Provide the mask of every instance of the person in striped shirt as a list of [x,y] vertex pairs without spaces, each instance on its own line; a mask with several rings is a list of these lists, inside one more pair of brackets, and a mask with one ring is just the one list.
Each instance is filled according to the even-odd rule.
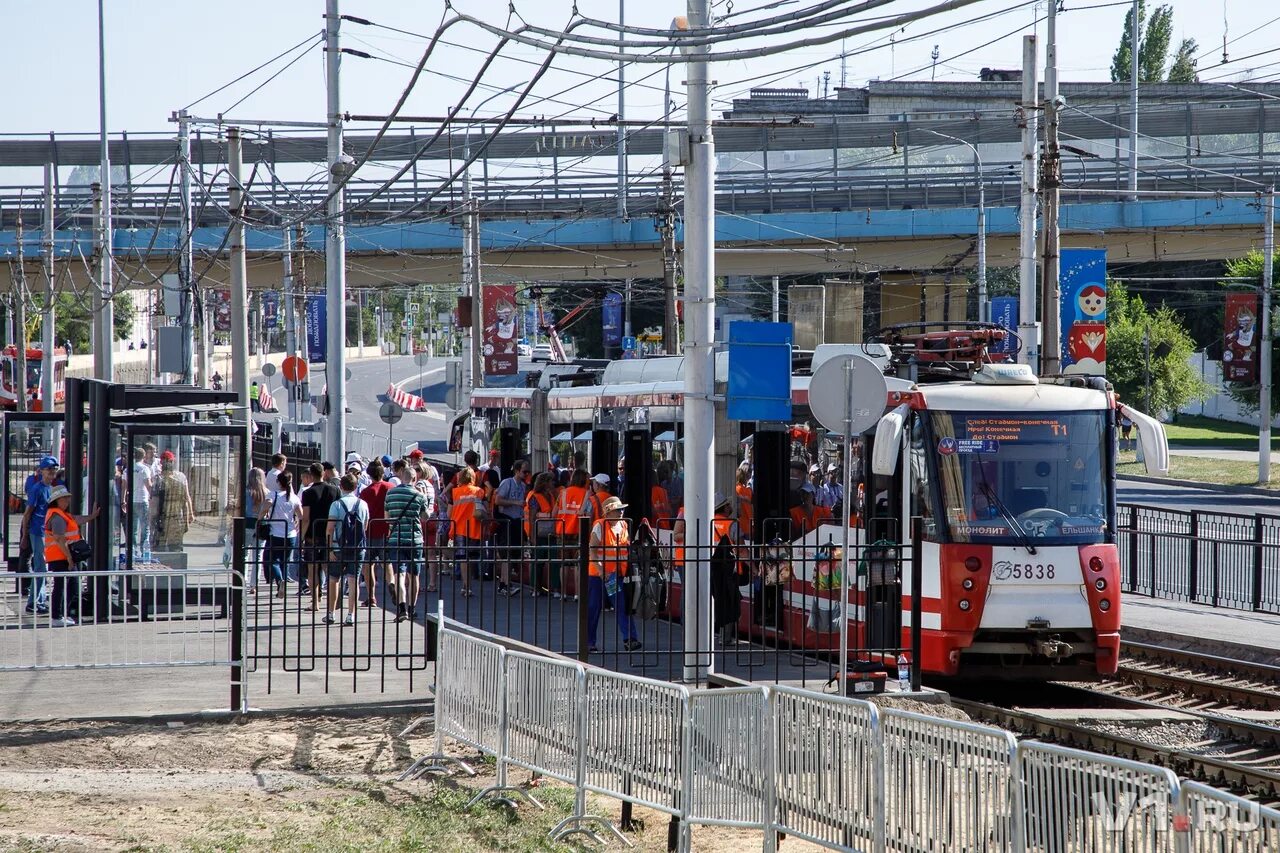
[[384,515],[388,525],[387,546],[396,575],[397,610],[396,623],[413,616],[419,592],[419,580],[425,560],[422,521],[430,515],[430,509],[424,495],[414,488],[414,475],[411,465],[396,470],[401,479],[401,484],[387,491],[384,503]]

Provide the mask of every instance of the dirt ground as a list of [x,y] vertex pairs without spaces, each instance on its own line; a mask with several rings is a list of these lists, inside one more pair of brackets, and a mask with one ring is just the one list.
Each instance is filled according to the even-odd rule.
[[[429,720],[405,738],[398,736],[413,718],[399,715],[343,717],[273,715],[189,722],[77,722],[0,724],[0,851],[376,851],[380,850],[521,851],[581,849],[547,842],[546,833],[572,808],[572,788],[547,781],[531,790],[547,809],[521,806],[517,813],[491,803],[463,811],[472,793],[493,780],[493,762],[474,761],[478,776],[453,775],[400,782],[395,778],[412,760],[434,748]],[[694,849],[714,853],[759,849],[760,833],[722,828],[697,828]],[[634,812],[644,827],[629,836],[639,850],[665,851],[668,817],[638,807]],[[619,802],[593,797],[588,811],[618,820]],[[924,711],[952,716],[955,710],[894,701]],[[790,838],[781,845],[787,853],[815,848]],[[510,781],[525,784],[530,774],[513,770]],[[452,754],[475,759],[463,750],[449,749]]]

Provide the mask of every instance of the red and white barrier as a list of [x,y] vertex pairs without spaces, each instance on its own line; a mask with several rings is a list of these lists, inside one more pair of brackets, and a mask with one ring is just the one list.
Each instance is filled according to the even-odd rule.
[[393,384],[388,387],[387,396],[389,400],[398,404],[407,411],[423,411],[426,407],[425,401],[420,397],[416,395],[410,394],[398,388]]
[[276,406],[273,398],[264,386],[260,386],[258,398],[259,408],[261,412],[277,412]]

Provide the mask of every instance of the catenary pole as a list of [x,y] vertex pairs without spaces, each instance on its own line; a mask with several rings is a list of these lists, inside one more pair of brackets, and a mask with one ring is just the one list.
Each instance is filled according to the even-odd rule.
[[1274,233],[1275,225],[1275,186],[1268,186],[1263,196],[1264,210],[1264,246],[1261,325],[1262,336],[1260,347],[1259,370],[1260,375],[1259,416],[1259,447],[1258,482],[1264,485],[1270,482],[1270,469],[1272,374],[1272,351],[1273,339],[1271,314],[1275,245]]
[[231,301],[231,352],[230,356],[231,374],[229,389],[236,394],[237,406],[242,407],[249,418],[248,320],[247,315],[247,279],[243,217],[244,195],[242,183],[243,156],[241,135],[239,127],[228,127],[227,132],[227,164],[229,188],[230,232],[229,236]]
[[[711,661],[711,616],[709,550],[713,503],[715,440],[713,328],[715,267],[714,258],[714,145],[710,115],[709,45],[686,48],[687,73],[689,162],[686,171],[685,224],[685,390],[684,401],[685,445],[685,495],[686,541],[693,543],[693,560],[687,564],[684,633],[685,660],[682,673],[687,681],[703,681]],[[687,0],[688,24],[693,30],[708,27],[711,22],[711,0]]]
[[[195,288],[192,279],[193,259],[191,239],[192,221],[190,166],[191,153],[188,115],[186,109],[178,112],[178,135],[180,222],[179,245],[180,323],[182,330],[182,358],[183,368],[182,383],[196,384],[195,362],[195,337],[194,330]],[[209,379],[206,375],[203,380],[208,383]]]
[[113,270],[112,249],[113,228],[112,224],[111,183],[106,104],[104,0],[98,1],[99,47],[100,153],[100,175],[102,210],[98,234],[99,252],[99,278],[93,301],[95,335],[94,340],[94,378],[111,381],[113,377],[113,356],[112,349],[114,341],[112,293]]
[[[625,61],[620,58],[617,65],[617,199],[617,217],[622,220],[627,220],[627,185],[628,177],[626,128],[625,127]],[[619,27],[625,26],[625,0],[619,0]],[[619,54],[623,54],[625,47],[625,35],[620,29],[618,37]]]
[[[1131,31],[1131,75],[1130,98],[1130,133],[1128,158],[1129,174],[1129,190],[1136,191],[1138,187],[1138,102],[1140,75],[1139,55],[1141,30],[1140,15],[1140,0],[1133,0],[1132,12],[1133,24]],[[1137,201],[1137,196],[1133,195],[1132,200]]]
[[329,198],[326,222],[326,281],[327,325],[326,380],[328,404],[324,449],[327,458],[340,465],[342,459],[346,420],[346,341],[345,227],[343,221],[345,198],[342,181],[347,167],[343,157],[343,129],[340,100],[339,0],[326,0],[327,155],[329,166]]
[[28,373],[27,356],[26,312],[28,291],[25,274],[24,231],[24,211],[20,203],[17,210],[16,233],[16,268],[14,278],[13,308],[16,350],[16,363],[14,387],[16,406],[16,411],[23,412],[28,410],[29,391],[26,379]]
[[1056,21],[1057,3],[1049,2],[1047,9],[1047,35],[1044,95],[1045,125],[1045,146],[1041,185],[1044,196],[1043,212],[1044,224],[1043,265],[1041,284],[1042,339],[1040,369],[1040,375],[1053,375],[1060,372],[1060,309],[1059,305],[1060,237],[1059,218],[1060,212],[1061,161],[1058,135],[1060,110],[1056,53]]
[[[42,249],[44,265],[45,291],[44,309],[42,321],[42,343],[43,359],[41,376],[43,411],[49,412],[54,410],[56,389],[53,365],[54,358],[56,314],[55,301],[56,290],[55,219],[55,202],[54,191],[56,166],[51,162],[46,162],[44,169],[44,211],[42,241]],[[57,448],[61,427],[56,425],[46,433],[46,448]]]
[[[294,302],[293,249],[292,240],[292,230],[287,227],[283,229],[282,262],[283,294],[283,321],[285,332],[285,347],[286,357],[293,357],[296,352],[296,336]],[[296,424],[298,420],[297,403],[298,393],[302,383],[298,383],[294,388],[286,388],[288,399],[287,409],[290,421]]]
[[780,277],[776,275],[772,276],[771,287],[771,322],[779,322],[780,310]]
[[1037,117],[1038,111],[1037,58],[1037,40],[1033,34],[1023,38],[1022,100],[1019,120],[1022,148],[1019,224],[1019,334],[1022,345],[1020,360],[1035,369],[1038,361],[1040,327],[1037,320],[1036,277],[1036,229],[1037,207]]

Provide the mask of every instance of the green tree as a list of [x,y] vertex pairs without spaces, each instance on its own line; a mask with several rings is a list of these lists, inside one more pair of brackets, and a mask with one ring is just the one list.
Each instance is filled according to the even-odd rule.
[[[89,295],[79,296],[63,291],[56,298],[55,342],[59,345],[69,340],[75,352],[82,353],[90,351],[91,304]],[[128,293],[118,293],[113,299],[113,331],[116,340],[122,340],[130,336],[134,326],[136,311],[133,300]]]
[[[1168,5],[1158,6],[1147,21],[1145,0],[1139,0],[1138,21],[1140,39],[1138,60],[1140,82],[1151,83],[1163,81],[1172,35],[1172,8]],[[1132,59],[1131,50],[1134,17],[1132,7],[1126,15],[1121,42],[1114,53],[1111,68],[1111,82],[1127,82],[1131,80]]]
[[[1229,278],[1244,278],[1253,279],[1256,283],[1255,288],[1261,290],[1264,255],[1259,251],[1252,251],[1243,257],[1230,260],[1227,264],[1224,275]],[[1259,405],[1259,385],[1246,385],[1242,383],[1230,383],[1227,387],[1229,395],[1249,411],[1257,412]],[[1272,370],[1272,386],[1276,387],[1277,382],[1280,378],[1280,367],[1277,363],[1280,359],[1273,358],[1271,366]],[[1272,417],[1280,411],[1280,394],[1273,394],[1271,403]],[[1236,286],[1249,284],[1242,281],[1223,282],[1223,286]],[[1275,256],[1275,261],[1280,261],[1280,251]]]
[[1168,73],[1167,81],[1171,83],[1178,83],[1187,84],[1199,82],[1198,77],[1196,55],[1199,49],[1196,40],[1192,38],[1185,38],[1181,42],[1176,52]]
[[[1107,306],[1107,377],[1123,400],[1150,412],[1176,411],[1189,402],[1206,398],[1211,390],[1187,361],[1195,347],[1193,339],[1174,310],[1163,305],[1153,312],[1139,296],[1129,294],[1122,281],[1108,281]],[[1150,340],[1150,382],[1147,381],[1147,335]]]

